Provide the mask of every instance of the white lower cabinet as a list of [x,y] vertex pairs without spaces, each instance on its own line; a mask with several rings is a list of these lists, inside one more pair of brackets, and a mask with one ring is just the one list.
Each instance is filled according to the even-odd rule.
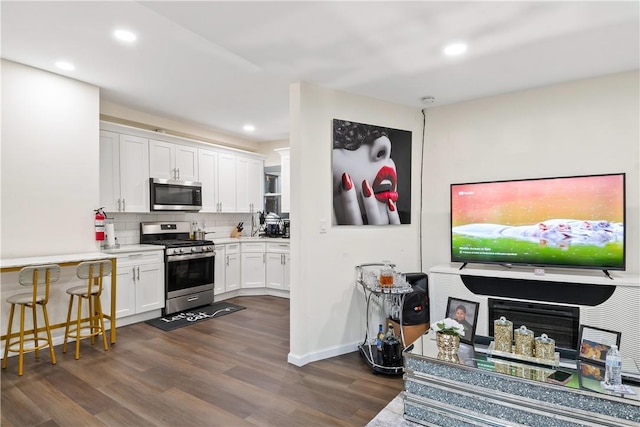
[[240,278],[241,274],[240,263],[240,244],[219,244],[215,246],[216,250],[214,281],[215,281],[214,291],[214,295],[217,295],[236,290],[240,288]]
[[243,243],[241,249],[241,288],[265,288],[265,266],[266,262],[265,255],[265,244],[252,242],[248,243]]
[[[215,283],[214,292],[216,296],[238,290],[240,295],[252,295],[269,294],[268,289],[289,292],[290,264],[289,243],[245,241],[237,243],[224,243],[216,244],[215,274]],[[286,296],[283,292],[277,292],[273,295]]]
[[[117,254],[116,318],[121,318],[163,308],[165,304],[164,291],[164,259],[163,250]],[[109,287],[103,287],[103,310],[109,307],[111,296]]]
[[266,248],[266,287],[272,289],[285,290],[289,290],[289,243],[267,243]]

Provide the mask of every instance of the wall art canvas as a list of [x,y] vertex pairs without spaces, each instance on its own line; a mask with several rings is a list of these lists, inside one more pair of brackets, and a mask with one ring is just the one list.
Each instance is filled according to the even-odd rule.
[[333,225],[386,225],[411,224],[411,154],[412,132],[343,120],[333,119],[333,154],[332,158],[333,178]]

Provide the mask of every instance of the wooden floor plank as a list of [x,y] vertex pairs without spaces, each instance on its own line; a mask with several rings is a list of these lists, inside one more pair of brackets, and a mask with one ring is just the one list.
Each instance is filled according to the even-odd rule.
[[229,426],[243,425],[266,426],[364,426],[402,390],[402,377],[373,374],[360,355],[355,352],[298,367],[287,363],[289,348],[289,301],[283,298],[259,296],[234,298],[228,301],[248,308],[231,314],[167,332],[143,323],[118,328],[118,342],[105,352],[99,344],[92,346],[86,340],[82,342],[80,360],[75,360],[72,351],[62,354],[60,345],[55,348],[58,363],[54,367],[45,356],[38,361],[31,357],[25,359],[25,376],[17,377],[17,359],[10,359],[8,368],[1,372],[2,403],[1,424],[8,427],[38,426],[53,427],[74,425],[107,426]]

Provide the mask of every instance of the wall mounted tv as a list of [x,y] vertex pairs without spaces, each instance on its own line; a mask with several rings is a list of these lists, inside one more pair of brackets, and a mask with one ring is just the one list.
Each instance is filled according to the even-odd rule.
[[465,263],[482,263],[592,269],[601,269],[608,275],[607,270],[625,270],[625,173],[610,174],[482,182],[451,185],[451,261]]

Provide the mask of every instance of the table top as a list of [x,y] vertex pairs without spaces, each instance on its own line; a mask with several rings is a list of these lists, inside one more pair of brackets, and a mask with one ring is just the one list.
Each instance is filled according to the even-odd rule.
[[[623,379],[623,383],[631,389],[632,393],[623,395],[605,390],[600,382],[604,373],[604,367],[590,363],[578,363],[571,361],[575,368],[566,367],[567,363],[561,363],[561,367],[554,367],[552,362],[548,365],[526,363],[520,360],[498,357],[487,353],[487,347],[478,345],[474,347],[461,342],[456,358],[451,360],[439,355],[435,339],[435,332],[430,330],[427,334],[420,337],[405,352],[405,356],[432,359],[442,363],[449,363],[458,364],[470,369],[477,369],[494,373],[498,375],[504,375],[565,388],[597,393],[602,397],[624,398],[640,403],[640,387],[629,383]],[[564,384],[550,383],[548,377],[557,371],[571,373],[571,379]]]
[[89,252],[85,253],[63,254],[31,257],[25,257],[4,259],[0,259],[0,270],[20,268],[29,265],[52,264],[78,263],[84,261],[89,261],[114,258],[114,255],[110,255],[102,252]]

